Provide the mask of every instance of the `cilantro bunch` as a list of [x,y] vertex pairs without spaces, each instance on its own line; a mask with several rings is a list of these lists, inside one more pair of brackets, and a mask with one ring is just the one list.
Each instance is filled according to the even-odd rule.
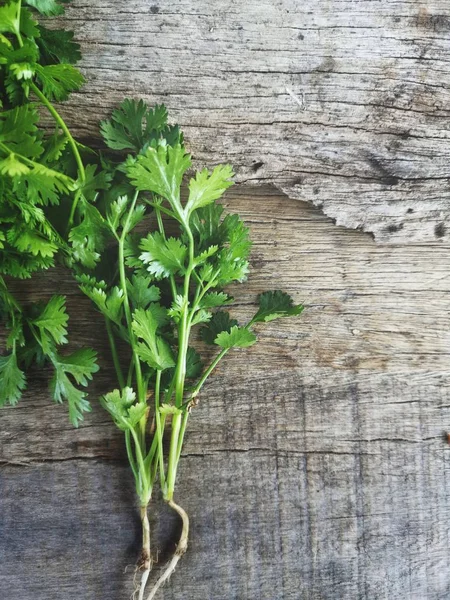
[[[82,222],[90,253],[82,254],[73,246],[77,261],[73,266],[81,289],[104,317],[117,377],[117,387],[102,397],[100,401],[124,435],[129,460],[135,479],[143,525],[142,579],[139,598],[143,597],[151,565],[151,554],[147,509],[157,482],[165,500],[183,519],[183,531],[174,556],[150,594],[149,599],[168,577],[186,549],[189,523],[187,514],[174,500],[176,478],[188,420],[200,392],[219,361],[232,349],[249,347],[256,342],[255,325],[282,317],[299,315],[303,308],[282,291],[266,292],[259,296],[259,308],[247,323],[239,324],[225,308],[234,301],[225,289],[229,284],[246,281],[251,243],[248,229],[238,214],[224,214],[223,206],[217,202],[232,183],[232,168],[225,165],[191,174],[191,159],[178,128],[168,125],[166,108],[157,105],[152,111],[142,102],[126,100],[101,127],[106,147],[129,152],[124,160],[103,160],[104,174],[110,182],[108,189],[98,193],[96,219],[91,230]],[[217,350],[206,364],[192,343],[198,337],[204,342],[203,349],[212,346]],[[128,349],[128,365],[117,349],[125,344]],[[182,199],[182,187],[187,177],[187,197]],[[74,241],[75,226],[69,237]]]
[[[157,486],[168,505],[182,518],[183,530],[173,557],[148,595],[151,600],[172,572],[187,547],[189,519],[182,507],[174,501],[176,481],[187,423],[207,378],[230,350],[247,348],[255,343],[258,324],[300,314],[303,308],[282,291],[270,291],[259,295],[257,311],[247,323],[238,323],[227,309],[234,301],[225,288],[248,278],[250,245],[249,231],[238,214],[225,214],[220,198],[232,184],[233,170],[228,164],[194,173],[179,127],[170,125],[165,106],[150,108],[142,101],[125,100],[100,127],[106,149],[99,154],[77,143],[54,105],[82,86],[83,78],[73,64],[81,56],[70,32],[49,30],[35,22],[36,10],[46,15],[60,14],[64,8],[54,0],[14,0],[0,7],[0,69],[2,75],[0,125],[0,183],[3,193],[0,200],[0,313],[9,329],[6,355],[0,358],[0,403],[16,403],[25,387],[24,368],[33,363],[52,366],[51,393],[56,401],[68,400],[70,420],[76,426],[89,406],[84,388],[97,369],[94,352],[86,348],[64,355],[58,348],[67,343],[67,314],[63,296],[54,296],[46,303],[23,307],[11,293],[10,278],[27,278],[37,271],[53,267],[58,261],[71,269],[80,288],[104,319],[117,381],[99,400],[123,435],[140,505],[143,533],[139,600],[144,598],[151,568],[151,555],[148,505]],[[54,120],[55,130],[46,134],[38,126],[38,106],[47,109]]]
[[[55,296],[46,303],[22,306],[11,292],[10,280],[30,278],[34,273],[53,267],[57,261],[70,262],[71,251],[66,234],[88,182],[82,156],[82,147],[73,138],[52,102],[65,100],[71,91],[79,90],[85,79],[73,65],[81,56],[78,45],[72,41],[73,33],[65,31],[50,30],[36,22],[35,17],[38,12],[48,16],[63,13],[63,6],[54,0],[15,0],[0,5],[0,318],[9,331],[6,341],[6,354],[0,357],[0,404],[16,404],[26,386],[25,369],[34,363],[39,367],[49,365],[53,371],[50,387],[54,401],[68,401],[70,420],[77,426],[89,405],[83,389],[98,369],[93,350],[81,349],[69,355],[60,353],[60,347],[67,343],[67,316],[64,297]],[[38,127],[40,106],[48,111],[55,122],[54,130],[45,133]]]

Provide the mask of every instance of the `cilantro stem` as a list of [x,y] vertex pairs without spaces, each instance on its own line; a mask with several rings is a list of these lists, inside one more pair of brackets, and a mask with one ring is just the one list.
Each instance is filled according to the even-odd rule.
[[205,371],[200,379],[192,391],[190,395],[191,399],[194,399],[198,394],[203,385],[207,379],[219,362],[225,355],[229,350],[229,348],[224,348],[216,357]]
[[[164,240],[166,240],[165,230],[161,215],[161,208],[159,205],[153,204],[157,220],[159,230]],[[174,301],[175,301],[177,293],[175,281],[174,276],[170,273],[170,283],[172,294]]]
[[140,441],[136,432],[133,428],[129,430],[133,438],[135,443],[137,463],[138,468],[139,488],[140,489],[139,496],[142,504],[148,504],[150,498],[151,492],[151,486],[150,482],[147,478],[147,475],[144,461],[141,449]]
[[[32,81],[30,84],[30,88],[39,99],[44,106],[46,107],[66,136],[69,144],[71,147],[78,169],[81,182],[85,181],[86,176],[83,162],[76,143],[66,124],[53,105]],[[76,198],[72,206],[71,214],[69,220],[69,225],[72,224],[77,202],[80,198]]]
[[138,483],[139,477],[138,471],[132,450],[131,443],[130,431],[127,429],[125,432],[125,437],[127,454],[129,462],[130,465],[136,481],[136,483]]
[[181,414],[180,413],[172,415],[172,428],[169,453],[167,481],[167,490],[164,496],[167,501],[173,500],[174,489],[178,462],[177,458],[178,454],[178,446],[181,423]]
[[105,316],[105,321],[107,333],[110,345],[111,353],[115,370],[120,388],[125,388],[125,382],[123,374],[118,356],[117,351],[114,335],[110,319]]
[[146,401],[141,368],[139,357],[135,348],[136,341],[132,327],[132,318],[128,294],[126,282],[124,247],[125,240],[132,214],[138,198],[139,193],[138,190],[135,194],[123,228],[122,234],[119,239],[119,272],[120,282],[124,297],[124,308],[128,331],[133,350],[133,358],[136,375],[136,379],[138,390],[138,397],[139,401],[144,402]]
[[158,457],[160,477],[161,489],[164,492],[166,486],[164,466],[163,447],[163,432],[161,420],[160,405],[160,388],[161,376],[162,372],[158,369],[156,373],[155,394],[155,411],[156,431],[155,435],[157,439],[158,449]]
[[179,346],[178,357],[175,376],[175,403],[178,408],[183,404],[184,385],[186,372],[186,358],[190,329],[190,323],[188,306],[189,304],[189,292],[190,278],[195,266],[194,257],[194,241],[192,233],[188,225],[186,225],[186,230],[189,240],[189,263],[186,272],[184,282],[184,291],[183,296],[184,302],[182,318],[179,327]]

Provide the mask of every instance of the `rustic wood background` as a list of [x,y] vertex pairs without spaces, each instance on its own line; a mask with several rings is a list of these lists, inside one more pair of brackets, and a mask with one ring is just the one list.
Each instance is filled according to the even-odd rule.
[[450,212],[450,68],[450,2],[446,0],[136,0],[129,3],[122,0],[71,1],[64,23],[75,31],[85,56],[81,66],[89,81],[81,93],[73,95],[65,114],[72,123],[74,109],[77,115],[76,132],[85,138],[97,134],[99,118],[108,115],[124,96],[143,97],[151,103],[165,101],[173,117],[182,125],[199,164],[214,164],[228,160],[235,166],[240,181],[256,184],[272,182],[291,197],[312,202],[340,224],[370,231],[382,242],[433,241],[437,236],[450,240],[450,229],[446,226]]
[[[449,177],[450,8],[447,1],[344,0],[166,1],[72,0],[65,18],[82,44],[87,85],[63,110],[83,140],[94,136],[98,121],[126,95],[164,102],[182,126],[199,165],[232,161],[242,184],[227,194],[226,207],[244,214],[255,240],[251,281],[235,290],[238,316],[249,312],[258,291],[283,287],[308,306],[301,319],[271,323],[260,330],[260,344],[229,356],[207,387],[188,431],[177,498],[192,516],[190,549],[169,585],[160,594],[161,600],[447,600],[450,596],[449,451],[443,432],[450,423],[449,358]],[[70,428],[64,407],[52,406],[46,390],[48,374],[35,372],[27,396],[18,407],[0,412],[0,598],[11,600],[128,600],[141,534],[121,436],[94,400],[94,411],[79,430]],[[24,299],[63,293],[69,298],[72,338],[100,349],[103,367],[92,390],[92,398],[109,388],[112,372],[102,322],[64,271],[42,275],[22,291]],[[169,512],[151,515],[156,545],[162,562],[173,547],[178,524]],[[373,233],[380,246],[368,234],[335,226],[333,221]]]

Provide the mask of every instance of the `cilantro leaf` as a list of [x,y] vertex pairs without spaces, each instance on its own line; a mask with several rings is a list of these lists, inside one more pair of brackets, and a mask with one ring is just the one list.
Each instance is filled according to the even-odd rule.
[[203,367],[203,363],[200,355],[194,348],[188,347],[186,358],[186,379],[193,379],[199,376],[202,371]]
[[53,16],[60,15],[64,13],[64,7],[55,0],[24,0],[27,4],[36,10],[40,13],[46,16]]
[[106,224],[102,216],[95,206],[83,199],[79,202],[79,211],[82,220],[77,226],[73,227],[69,233],[69,241],[71,242],[73,250],[73,258],[88,268],[94,268],[100,257],[100,253],[103,249],[105,245],[107,229]]
[[230,180],[233,175],[233,168],[229,165],[219,165],[210,173],[207,169],[197,172],[196,176],[190,180],[189,187],[189,197],[185,209],[188,214],[197,209],[212,203],[223,195],[223,193],[234,183]]
[[161,371],[173,367],[175,364],[170,346],[162,337],[156,334],[157,329],[166,322],[167,317],[165,313],[158,304],[150,305],[148,310],[138,309],[133,313],[132,329],[136,337],[144,341],[137,344],[137,351],[141,359],[147,363],[150,367]]
[[36,65],[36,77],[41,84],[44,95],[51,100],[62,101],[66,100],[71,92],[79,90],[85,82],[83,75],[74,67],[69,64],[53,64],[49,65]]
[[244,327],[239,327],[235,325],[228,331],[223,331],[219,333],[214,341],[215,344],[218,345],[224,349],[229,349],[235,347],[240,347],[242,348],[252,346],[257,340],[256,335],[251,331]]
[[22,392],[26,385],[25,373],[18,367],[16,353],[13,352],[6,356],[0,356],[0,406],[4,406],[6,404],[15,405],[21,397]]
[[9,152],[16,153],[31,159],[39,157],[43,151],[43,147],[41,141],[41,136],[38,131],[37,124],[39,118],[36,109],[27,104],[6,111],[0,112],[0,142],[8,146]]
[[168,200],[173,210],[181,222],[186,219],[180,199],[180,187],[184,174],[191,165],[191,158],[182,145],[178,144],[172,147],[162,142],[156,149],[150,147],[133,162],[128,162],[126,168],[128,176],[135,187],[141,191],[151,191]]
[[149,272],[159,278],[184,272],[186,256],[187,256],[187,247],[178,239],[173,237],[166,239],[158,232],[149,235],[141,241],[140,247],[143,251],[139,258],[146,265]]
[[217,337],[221,332],[229,332],[234,327],[238,325],[238,322],[230,317],[230,314],[226,311],[216,311],[209,322],[204,326],[200,328],[200,338],[206,343],[213,346]]
[[40,36],[35,39],[41,54],[41,62],[44,64],[56,64],[60,63],[75,64],[81,59],[80,45],[72,40],[74,36],[73,31],[59,30],[51,30],[40,24],[38,28]]
[[132,388],[128,387],[124,387],[121,391],[116,389],[101,397],[100,401],[102,405],[111,415],[117,427],[123,431],[134,428],[145,414],[147,410],[147,406],[145,402],[139,403],[135,403],[136,395]]
[[303,305],[294,305],[293,300],[287,293],[277,290],[275,291],[270,291],[260,294],[258,298],[259,304],[259,309],[251,321],[251,323],[271,321],[278,318],[298,315],[303,311],[304,307]]
[[20,30],[18,10],[19,6],[16,1],[12,1],[0,7],[0,32],[5,33],[10,33],[17,34]]
[[138,153],[150,145],[165,137],[164,134],[168,129],[167,118],[167,108],[163,105],[156,105],[153,109],[149,109],[146,103],[141,100],[137,101],[130,99],[125,99],[121,104],[119,109],[114,110],[110,119],[101,123],[101,132],[107,146],[112,149],[117,150],[133,150]]
[[122,323],[123,314],[124,292],[118,286],[114,286],[108,294],[102,289],[98,287],[93,287],[81,284],[80,288],[86,296],[90,298],[100,312],[109,319],[119,325]]
[[127,288],[129,297],[134,308],[141,308],[145,309],[148,308],[149,304],[153,302],[157,302],[160,298],[161,293],[158,287],[154,285],[151,285],[151,277],[138,277],[133,274],[131,281],[127,279]]
[[212,308],[222,306],[232,302],[233,299],[224,292],[209,292],[204,296],[200,302],[200,308]]
[[40,341],[44,352],[48,354],[52,352],[55,343],[59,345],[67,343],[67,330],[68,316],[66,312],[65,300],[65,296],[53,296],[39,315],[30,322],[39,329],[40,335]]
[[98,367],[96,363],[96,353],[91,349],[83,349],[74,352],[68,356],[62,357],[56,354],[51,357],[55,371],[50,383],[50,387],[54,400],[60,403],[66,400],[69,406],[69,417],[74,427],[78,427],[79,423],[83,420],[83,413],[92,410],[88,401],[86,392],[75,387],[69,376],[70,375],[78,385],[86,386],[94,373],[98,371]]

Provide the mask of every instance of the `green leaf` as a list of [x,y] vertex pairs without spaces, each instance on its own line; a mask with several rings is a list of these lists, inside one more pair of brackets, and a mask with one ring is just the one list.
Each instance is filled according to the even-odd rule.
[[156,334],[157,329],[167,321],[167,314],[165,309],[156,304],[151,304],[148,310],[138,309],[133,313],[132,329],[135,335],[144,342],[138,342],[137,349],[138,353],[141,359],[147,363],[151,368],[162,371],[169,368],[173,367],[175,364],[170,346],[162,337]]
[[10,177],[19,177],[30,173],[30,168],[17,158],[14,153],[10,153],[4,160],[0,161],[0,175],[6,175]]
[[46,16],[53,16],[60,15],[64,13],[64,7],[55,0],[24,0],[28,5],[32,7],[40,13]]
[[[135,392],[129,387],[124,387],[121,391],[116,389],[108,393],[100,398],[101,405],[109,412],[118,428],[125,431],[136,425],[139,421],[141,416],[145,415],[146,405],[142,403],[135,404],[136,396]],[[131,409],[132,411],[130,416]]]
[[46,64],[64,63],[73,64],[77,63],[81,58],[80,45],[73,41],[74,32],[63,30],[50,30],[40,24],[38,28],[40,36],[35,40],[40,50],[43,61]]
[[202,299],[200,303],[200,308],[212,308],[222,306],[228,304],[234,300],[224,292],[210,292],[205,295]]
[[136,161],[129,162],[126,167],[128,176],[135,187],[141,191],[151,191],[168,200],[173,210],[180,221],[185,221],[185,215],[180,200],[180,188],[184,174],[191,165],[191,158],[182,145],[178,144],[172,147],[161,142],[156,149],[149,147],[144,154],[138,156]]
[[6,404],[15,405],[21,397],[22,392],[26,385],[26,381],[25,376],[18,366],[15,352],[14,352],[6,356],[0,356],[0,406],[4,406]]
[[278,318],[298,315],[303,311],[304,307],[303,305],[294,305],[293,300],[288,294],[279,290],[274,291],[270,291],[260,294],[258,298],[259,304],[259,309],[251,321],[251,323],[271,321]]
[[183,313],[186,308],[186,303],[183,294],[177,294],[174,299],[168,312],[169,316],[177,323],[181,320]]
[[94,164],[89,164],[85,166],[85,176],[83,180],[79,180],[79,186],[84,198],[92,202],[95,201],[97,194],[100,190],[108,190],[112,177],[110,173],[101,169],[97,173],[98,165]]
[[135,402],[136,395],[132,388],[126,387],[121,391],[116,389],[100,397],[100,402],[104,409],[108,411],[113,418],[117,426],[122,429],[128,429],[128,426],[125,420],[127,415],[128,408]]
[[200,328],[200,336],[203,341],[210,345],[214,345],[217,337],[219,333],[231,331],[232,327],[237,326],[238,322],[234,319],[231,319],[229,313],[226,311],[217,311],[206,325]]
[[64,357],[54,354],[51,358],[55,371],[50,383],[50,389],[55,401],[62,403],[65,399],[68,403],[69,409],[69,418],[74,427],[78,427],[79,423],[83,420],[83,413],[92,410],[88,401],[86,392],[77,388],[72,382],[69,376],[70,374],[78,385],[86,386],[94,373],[98,371],[98,367],[96,363],[96,353],[90,349],[83,349],[75,352],[68,356]]
[[257,340],[256,335],[244,327],[240,327],[235,325],[228,331],[223,331],[219,333],[214,341],[215,344],[225,349],[229,349],[235,347],[240,347],[242,348],[252,346]]
[[131,281],[127,279],[127,288],[129,297],[134,308],[141,308],[145,309],[148,308],[149,304],[153,302],[157,302],[160,298],[160,291],[158,287],[154,285],[151,285],[151,277],[138,277],[133,274]]
[[30,322],[39,329],[42,347],[45,353],[48,354],[53,350],[53,342],[59,345],[67,343],[67,330],[68,316],[66,312],[65,300],[65,296],[53,296],[42,311],[39,316]]
[[0,32],[17,34],[19,31],[18,11],[19,5],[17,1],[13,1],[0,7]]
[[203,309],[201,309],[197,311],[193,317],[191,322],[192,326],[193,326],[200,323],[205,323],[210,321],[212,317],[212,313],[209,312]]
[[7,145],[10,152],[16,153],[30,159],[34,159],[40,156],[43,152],[43,148],[37,126],[37,123],[39,119],[37,111],[28,104],[6,111],[0,112],[0,142]]
[[106,237],[107,229],[106,223],[97,208],[83,199],[79,204],[79,212],[82,219],[78,226],[73,227],[69,233],[69,239],[73,248],[73,258],[88,268],[94,268],[100,257],[100,252],[104,249]]
[[20,226],[11,228],[7,236],[10,244],[16,248],[22,253],[29,253],[35,256],[41,255],[44,258],[50,258],[54,256],[58,249],[58,245],[54,243],[44,236],[37,230],[18,225]]
[[149,272],[160,278],[184,272],[184,265],[187,254],[187,247],[178,239],[173,237],[166,239],[158,232],[154,232],[142,240],[140,247],[144,252],[140,256],[141,261],[146,265]]
[[113,231],[116,232],[119,226],[121,217],[123,216],[127,208],[128,204],[128,196],[119,196],[115,201],[110,204],[107,214],[107,221]]
[[167,127],[167,108],[163,105],[156,105],[153,109],[149,109],[147,105],[141,100],[137,101],[130,99],[125,99],[118,109],[114,110],[110,120],[103,121],[101,124],[101,132],[107,146],[112,149],[117,150],[132,150],[139,152],[153,142],[161,138],[161,135]]
[[44,66],[36,65],[36,75],[38,80],[42,86],[42,91],[49,100],[62,101],[66,100],[69,96],[70,92],[76,91],[81,88],[85,81],[83,76],[76,68],[69,64],[53,64]]
[[196,173],[196,176],[190,180],[189,187],[189,196],[185,211],[189,214],[197,209],[212,203],[223,195],[223,193],[234,183],[230,180],[234,174],[231,165],[219,165],[210,173],[206,168]]
[[188,347],[186,358],[186,375],[185,375],[187,379],[193,379],[199,376],[203,368],[203,364],[199,353],[192,347]]
[[58,365],[67,373],[71,374],[78,385],[88,386],[88,380],[91,380],[94,373],[98,372],[99,368],[96,362],[97,353],[93,349],[89,348],[84,348],[75,351],[69,355],[65,356],[58,356],[57,361]]
[[119,325],[122,323],[123,313],[122,307],[124,302],[124,291],[115,285],[108,294],[102,288],[94,287],[84,284],[79,287],[83,293],[92,300],[100,312],[109,319]]

